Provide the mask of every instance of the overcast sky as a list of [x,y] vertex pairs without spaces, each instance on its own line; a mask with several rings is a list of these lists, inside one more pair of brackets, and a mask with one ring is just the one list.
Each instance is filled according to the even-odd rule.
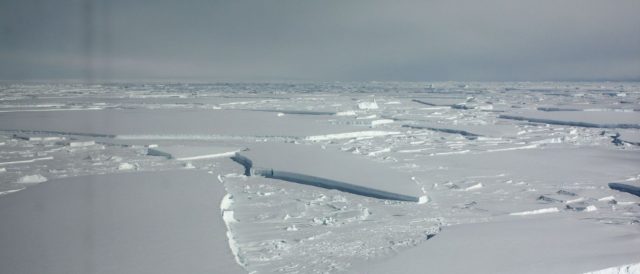
[[640,80],[640,0],[539,0],[524,1],[506,0],[431,1],[265,0],[246,1],[240,0],[217,1],[209,0],[170,1],[162,0],[0,0],[0,80],[39,80],[54,79],[217,81],[356,81],[527,80]]

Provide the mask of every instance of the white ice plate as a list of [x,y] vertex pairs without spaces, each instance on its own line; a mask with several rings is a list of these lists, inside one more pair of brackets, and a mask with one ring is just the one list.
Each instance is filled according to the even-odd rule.
[[596,270],[612,266],[637,262],[640,243],[640,236],[636,227],[600,224],[590,220],[582,220],[565,216],[554,216],[549,215],[545,217],[511,219],[487,223],[480,223],[447,227],[438,235],[415,248],[405,251],[390,259],[377,262],[370,262],[354,269],[353,273],[394,273],[399,271],[403,273],[579,273]]
[[221,201],[225,191],[212,175],[203,172],[185,171],[167,171],[163,172],[134,173],[88,176],[54,180],[0,198],[0,263],[3,272],[10,273],[244,273],[243,269],[237,265],[229,248],[226,236],[226,228],[219,211]]
[[126,138],[146,137],[150,139],[156,136],[215,135],[236,136],[280,136],[303,137],[314,135],[348,132],[359,130],[353,126],[331,124],[324,118],[312,115],[287,115],[280,117],[273,113],[269,113],[254,111],[228,110],[158,110],[136,109],[116,110],[110,109],[78,113],[73,111],[3,113],[0,122],[0,129],[7,130],[19,130],[50,131],[66,133],[75,133],[116,136]]

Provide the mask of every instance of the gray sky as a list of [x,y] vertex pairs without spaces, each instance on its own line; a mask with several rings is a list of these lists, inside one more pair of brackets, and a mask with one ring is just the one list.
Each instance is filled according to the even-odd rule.
[[201,0],[179,1],[151,0],[0,0],[0,79],[11,80],[81,79],[112,80],[245,81],[289,80],[318,81],[408,80],[413,81],[463,80],[640,80],[640,0],[548,0],[388,1],[233,0],[223,1]]

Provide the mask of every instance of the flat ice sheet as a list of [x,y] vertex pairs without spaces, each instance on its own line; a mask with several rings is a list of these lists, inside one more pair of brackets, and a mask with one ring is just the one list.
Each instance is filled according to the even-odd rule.
[[109,109],[83,112],[80,116],[77,111],[33,112],[0,113],[0,130],[33,130],[108,135],[219,135],[242,136],[287,136],[300,137],[332,133],[338,133],[357,130],[352,127],[341,125],[335,125],[328,123],[326,118],[319,118],[312,115],[289,115],[279,116],[275,113],[269,113],[253,111],[229,110],[163,110],[129,109],[121,110]]
[[518,180],[524,180],[531,183],[534,187],[541,182],[548,184],[568,185],[576,183],[596,184],[605,187],[607,183],[622,179],[627,175],[637,173],[637,164],[640,160],[640,152],[636,151],[617,150],[613,148],[582,147],[578,148],[563,148],[548,147],[523,150],[516,150],[491,152],[476,154],[456,154],[437,156],[420,159],[421,166],[430,167],[441,166],[445,169],[419,171],[415,173],[426,181],[438,182],[443,179],[455,180],[469,176],[504,174]]
[[203,172],[189,171],[153,172],[87,176],[54,180],[0,198],[0,272],[7,273],[244,273],[243,269],[237,265],[229,248],[225,234],[226,228],[220,213],[220,203],[225,192],[214,176]]
[[353,273],[394,273],[400,271],[404,273],[581,273],[619,265],[640,262],[640,230],[634,226],[625,226],[607,225],[588,220],[582,220],[566,216],[554,216],[541,218],[517,217],[506,220],[488,223],[480,223],[447,227],[438,235],[415,248],[403,252],[392,258],[378,262],[371,262],[354,269]]

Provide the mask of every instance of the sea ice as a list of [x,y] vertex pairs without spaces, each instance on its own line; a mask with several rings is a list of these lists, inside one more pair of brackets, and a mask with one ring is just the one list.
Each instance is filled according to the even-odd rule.
[[559,212],[559,209],[555,207],[551,207],[553,208],[546,208],[528,211],[510,213],[510,215],[516,216],[533,215],[549,213],[552,213]]
[[22,177],[18,179],[16,183],[25,184],[36,184],[44,182],[48,181],[47,180],[47,178],[39,174],[36,174],[32,175],[27,175]]
[[164,171],[85,176],[73,178],[58,179],[12,194],[0,196],[0,264],[4,273],[175,273],[246,273],[234,260],[227,246],[225,225],[215,209],[225,193],[223,186],[210,183],[215,177],[200,171]]
[[596,271],[588,272],[583,273],[585,274],[635,274],[640,273],[640,263],[634,263],[636,264],[631,264],[613,267],[608,268]]
[[[640,208],[634,192],[638,186],[640,85],[631,82],[599,83],[542,82],[538,83],[369,83],[169,84],[0,84],[0,199],[2,218],[0,240],[0,262],[12,273],[30,272],[96,272],[100,269],[182,272],[200,269],[210,272],[305,273],[346,272],[358,273],[423,272],[427,270],[440,273],[581,273],[637,261]],[[87,250],[95,250],[97,257],[86,258]],[[83,266],[93,267],[97,271],[76,270]]]
[[378,109],[378,105],[374,99],[372,102],[368,102],[368,101],[358,103],[358,108],[364,110],[371,110]]
[[261,146],[255,146],[244,152],[239,152],[237,161],[247,169],[246,174],[253,173],[271,178],[276,178],[345,191],[362,195],[383,198],[413,201],[418,201],[421,194],[420,190],[407,174],[390,169],[381,164],[362,159],[355,155],[332,150],[322,149],[308,145],[270,144]]
[[136,166],[132,164],[124,162],[125,163],[120,163],[118,167],[118,170],[132,170],[136,169]]

